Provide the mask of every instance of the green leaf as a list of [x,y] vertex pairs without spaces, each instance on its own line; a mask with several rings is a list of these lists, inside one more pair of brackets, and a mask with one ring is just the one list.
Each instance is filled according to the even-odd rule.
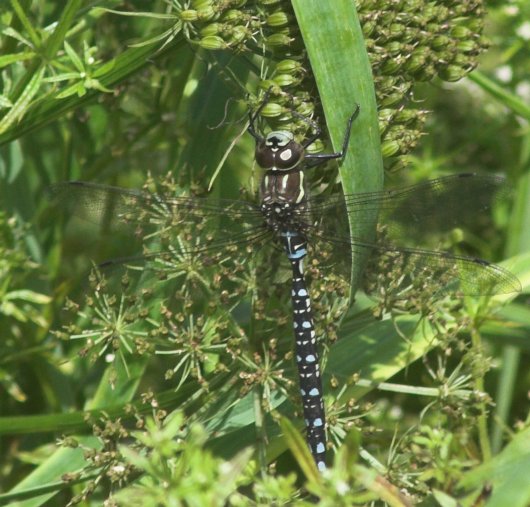
[[378,475],[372,470],[363,466],[357,465],[355,468],[358,479],[366,488],[374,493],[381,500],[391,507],[412,507],[411,501],[400,492],[398,488],[386,480],[385,478]]
[[530,502],[530,482],[527,477],[530,469],[530,428],[527,428],[514,437],[512,441],[494,458],[464,475],[459,485],[465,488],[481,488],[486,484],[492,486],[492,494],[487,503],[488,507],[527,507]]
[[[340,165],[340,173],[345,194],[381,190],[383,182],[383,167],[381,153],[379,128],[372,73],[366,50],[362,32],[353,1],[347,0],[322,1],[318,0],[293,0],[293,6],[309,57],[324,109],[328,128],[335,150],[340,150],[347,122],[358,104],[361,110],[353,125],[350,144],[347,155]],[[352,263],[352,296],[358,286],[365,258],[353,258]],[[351,233],[371,233],[375,228],[375,224],[363,224],[363,229],[359,230],[359,224],[350,224]]]
[[72,62],[77,69],[80,73],[85,71],[84,65],[82,61],[71,46],[67,41],[64,41],[64,44],[65,50],[69,57]]
[[12,300],[14,299],[18,299],[30,302],[37,304],[47,304],[53,299],[48,296],[36,292],[31,290],[15,290],[17,291],[12,291],[6,295],[6,299]]
[[96,7],[92,10],[96,13],[102,12],[111,13],[123,16],[145,18],[166,20],[164,19],[171,19],[178,20],[176,14],[170,14],[158,13],[146,11],[135,12],[131,12],[116,10],[100,7]]
[[45,67],[40,67],[33,75],[23,92],[13,106],[0,121],[0,134],[4,133],[12,124],[24,115],[32,99],[39,89],[44,75]]
[[[58,101],[55,96],[48,97],[31,109],[25,117],[14,127],[8,130],[9,126],[14,122],[14,117],[2,129],[2,125],[6,122],[6,117],[0,121],[0,145],[7,143],[21,136],[37,129],[65,115],[67,112],[87,104],[98,96],[98,92],[91,90],[82,97],[72,96]],[[121,82],[131,75],[136,73],[145,66],[152,65],[153,61],[168,56],[182,45],[184,38],[180,38],[171,45],[167,46],[164,51],[159,51],[157,46],[144,47],[128,49],[118,56],[103,64],[93,72],[92,77],[97,78],[102,85],[109,88]]]
[[13,106],[12,102],[6,97],[4,96],[0,96],[0,108],[9,108]]
[[[358,398],[376,386],[378,382],[382,382],[387,380],[398,372],[405,368],[434,345],[432,340],[433,332],[426,326],[418,326],[418,317],[412,316],[404,316],[397,318],[395,324],[391,320],[378,321],[374,320],[368,325],[358,330],[355,326],[355,320],[346,319],[342,330],[340,339],[330,350],[324,376],[328,378],[332,376],[337,378],[341,384],[350,379],[352,375],[358,373],[362,378],[375,382],[371,388],[356,386],[349,388],[346,396],[353,396]],[[396,330],[395,325],[399,326],[401,336]],[[408,340],[404,340],[403,336],[407,336]]]
[[20,62],[25,60],[29,60],[35,57],[35,53],[30,51],[27,52],[10,54],[0,56],[0,69],[16,62]]
[[[59,491],[66,488],[66,483],[62,482],[60,478],[65,473],[79,470],[85,465],[85,461],[82,448],[79,447],[75,449],[67,448],[61,448],[7,493],[0,494],[0,505],[15,505],[18,507],[37,507],[41,505],[51,505],[45,503]],[[77,440],[83,445],[95,448],[99,447],[99,442],[97,438],[91,436],[89,437],[78,437]],[[85,477],[83,481],[88,480]],[[17,503],[13,503],[16,499]]]
[[304,438],[292,423],[286,418],[281,417],[280,424],[285,439],[290,449],[304,473],[307,479],[314,481],[320,481],[320,474],[317,468]]
[[[526,294],[530,293],[530,251],[511,258],[499,264],[510,270],[520,281],[523,293]],[[508,301],[513,299],[513,294],[509,294],[505,295],[498,295],[494,298],[499,301]]]
[[16,40],[29,47],[33,46],[32,45],[30,41],[23,36],[20,32],[16,30],[11,27],[7,27],[2,31],[3,35],[7,37],[11,37]]
[[29,35],[32,41],[33,47],[39,47],[41,41],[39,36],[33,27],[34,25],[28,18],[24,9],[17,0],[11,0],[11,4],[13,8],[13,10],[16,14],[22,25],[25,29]]
[[490,94],[500,102],[520,116],[530,121],[530,106],[522,100],[516,95],[503,88],[490,78],[478,71],[474,71],[467,77],[481,87],[482,89]]
[[11,317],[21,322],[27,322],[27,318],[26,314],[15,305],[7,301],[3,301],[0,305],[0,314],[3,314],[4,316]]
[[45,52],[47,59],[50,60],[54,58],[57,52],[62,45],[67,33],[71,26],[80,8],[83,3],[82,0],[68,0],[67,4],[61,9],[61,16],[50,38],[46,41]]

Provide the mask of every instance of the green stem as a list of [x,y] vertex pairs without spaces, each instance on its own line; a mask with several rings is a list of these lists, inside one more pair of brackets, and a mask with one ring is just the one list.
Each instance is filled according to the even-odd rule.
[[256,386],[253,390],[253,401],[255,420],[256,431],[258,443],[257,450],[258,448],[258,460],[262,477],[265,477],[267,468],[267,460],[266,456],[267,438],[266,430],[264,422],[264,416],[261,401],[261,390],[259,386]]
[[[478,422],[477,427],[480,447],[482,452],[482,457],[483,461],[490,461],[492,454],[488,433],[487,422],[488,415],[486,401],[481,401],[479,405],[480,414],[478,418]],[[477,364],[473,373],[475,389],[480,393],[485,393],[484,376],[481,367]],[[471,330],[472,345],[477,353],[482,354],[482,343],[480,334],[474,324]]]

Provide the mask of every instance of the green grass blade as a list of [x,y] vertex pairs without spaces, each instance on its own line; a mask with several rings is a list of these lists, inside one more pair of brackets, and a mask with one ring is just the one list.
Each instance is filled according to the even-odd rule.
[[497,99],[501,103],[512,110],[513,112],[530,121],[530,106],[514,94],[509,92],[500,86],[494,81],[478,71],[473,71],[468,77],[485,91]]
[[297,461],[307,478],[315,481],[319,481],[319,474],[308,447],[304,439],[300,433],[289,419],[282,417],[280,421],[280,425],[284,436],[292,453],[296,457]]
[[491,487],[492,493],[487,503],[488,507],[503,507],[507,505],[514,507],[523,507],[528,506],[530,499],[530,482],[528,478],[528,471],[530,467],[530,428],[526,428],[515,436],[511,442],[505,447],[499,455],[467,473],[462,478],[460,486],[480,488],[487,484]]
[[47,59],[51,59],[54,57],[61,47],[68,31],[73,23],[83,2],[80,0],[69,0],[62,11],[61,16],[55,29],[46,44],[45,51]]
[[[65,473],[81,469],[86,463],[83,453],[82,446],[74,449],[70,448],[61,448],[51,456],[7,493],[0,495],[0,505],[15,505],[18,507],[37,507],[41,505],[54,505],[47,503],[60,489],[69,487],[66,483],[62,486],[61,476]],[[97,438],[92,436],[84,436],[77,439],[83,445],[96,448],[99,444]]]
[[36,70],[23,92],[7,113],[0,121],[0,135],[7,131],[16,121],[24,115],[28,108],[31,101],[40,88],[45,71],[44,67],[41,67],[36,69]]
[[340,149],[347,121],[358,103],[361,107],[360,114],[354,123],[348,155],[341,164],[340,172],[345,193],[380,190],[383,179],[383,169],[380,146],[380,138],[372,73],[365,46],[362,32],[353,2],[342,0],[324,2],[316,0],[294,0],[293,5],[307,50],[324,109],[327,124],[335,150]]
[[[353,125],[350,144],[347,155],[340,165],[340,174],[344,192],[349,193],[381,190],[383,182],[383,168],[380,145],[380,138],[374,87],[371,69],[354,3],[349,0],[322,1],[318,0],[293,0],[293,6],[309,57],[322,102],[330,135],[335,150],[340,150],[348,118],[359,103],[360,113]],[[353,259],[352,276],[352,291],[357,288],[363,263],[361,259]],[[350,224],[351,231],[366,232],[359,230],[359,224]],[[376,224],[363,226],[373,229]]]
[[[496,394],[494,400],[496,405],[492,433],[492,449],[495,454],[501,449],[504,436],[505,427],[508,423],[517,381],[517,373],[520,367],[521,353],[520,347],[529,345],[525,331],[520,329],[511,332],[509,339],[513,339],[513,335],[522,335],[523,343],[518,346],[508,346],[504,348]],[[515,202],[510,217],[508,240],[506,250],[507,255],[516,255],[517,253],[530,251],[530,236],[527,231],[530,230],[530,174],[526,173],[518,179]],[[524,140],[527,153],[530,146],[530,138],[527,133]],[[501,102],[505,103],[502,97],[500,97]]]

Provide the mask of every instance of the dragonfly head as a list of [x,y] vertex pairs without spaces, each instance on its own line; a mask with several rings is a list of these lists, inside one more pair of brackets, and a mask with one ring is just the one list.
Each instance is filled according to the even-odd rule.
[[256,161],[261,168],[274,171],[289,171],[297,166],[303,161],[305,152],[304,148],[300,143],[296,142],[292,133],[285,131],[274,131],[267,134],[265,138],[259,139],[256,145],[255,156]]

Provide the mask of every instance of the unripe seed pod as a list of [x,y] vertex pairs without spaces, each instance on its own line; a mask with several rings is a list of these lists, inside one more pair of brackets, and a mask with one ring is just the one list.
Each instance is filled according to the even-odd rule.
[[438,35],[431,40],[431,44],[434,49],[443,49],[450,45],[452,41],[451,40],[450,38],[444,35]]
[[395,112],[394,117],[394,121],[397,123],[406,124],[415,121],[420,116],[422,112],[414,109],[403,109]]
[[385,46],[386,51],[391,55],[399,54],[403,49],[403,46],[401,42],[397,41],[388,42]]
[[374,31],[377,25],[376,21],[371,20],[363,23],[362,28],[362,30],[364,37],[369,37]]
[[413,73],[419,70],[425,65],[426,61],[426,57],[420,54],[413,54],[406,64],[405,67],[408,71]]
[[309,146],[307,151],[310,153],[317,153],[323,151],[325,147],[325,145],[323,141],[319,139],[317,139]]
[[239,22],[244,20],[247,16],[241,11],[236,9],[230,9],[226,11],[225,11],[222,16],[222,21],[228,23],[233,23],[231,22],[239,23]]
[[276,71],[282,73],[294,74],[302,71],[303,69],[302,65],[298,61],[290,59],[286,59],[279,62],[276,66]]
[[244,41],[251,36],[251,35],[247,29],[243,26],[238,26],[234,27],[231,34],[230,35],[230,44],[235,45],[240,44]]
[[455,38],[462,39],[469,39],[472,35],[471,30],[464,26],[455,26],[451,31],[451,36]]
[[466,70],[459,66],[453,65],[449,65],[444,69],[440,73],[445,80],[452,82],[460,80],[466,74]]
[[179,13],[179,17],[182,21],[187,22],[193,22],[198,20],[198,14],[196,10],[191,10],[187,9],[189,10],[184,10]]
[[390,141],[383,141],[382,145],[381,146],[381,150],[383,158],[387,158],[395,155],[400,151],[400,147],[399,142],[395,141],[396,140],[392,140]]
[[405,94],[398,91],[399,92],[392,93],[385,96],[381,99],[380,100],[380,106],[383,107],[387,107],[397,103],[403,100],[404,95]]
[[394,23],[390,25],[388,34],[391,38],[402,35],[405,31],[405,26],[399,23]]
[[403,62],[402,58],[395,57],[397,58],[392,58],[388,60],[383,64],[382,68],[382,72],[387,74],[391,74],[397,72],[401,67]]
[[197,10],[207,8],[212,8],[213,6],[213,0],[191,0],[191,4],[193,8]]
[[266,38],[266,45],[273,46],[271,47],[289,46],[293,40],[292,38],[285,34],[280,33],[276,33]]
[[221,30],[223,26],[219,23],[213,22],[215,23],[210,23],[201,29],[199,33],[200,33],[201,37],[206,38],[204,37],[214,36],[218,34]]
[[208,21],[214,19],[218,14],[218,12],[212,7],[208,7],[210,8],[198,9],[197,12],[199,21]]
[[200,39],[199,44],[202,48],[210,50],[218,50],[226,48],[226,43],[221,37],[217,36],[208,36]]
[[285,87],[290,86],[294,84],[298,84],[300,81],[300,79],[290,74],[277,74],[273,79],[273,80],[277,85],[281,87]]
[[269,15],[266,21],[266,24],[271,27],[283,27],[288,25],[291,21],[291,17],[286,13],[282,11],[279,11]]
[[265,105],[261,111],[261,116],[270,118],[274,118],[279,116],[283,113],[283,109],[284,109],[281,105],[277,103],[270,102]]
[[298,107],[296,109],[298,113],[306,117],[310,117],[313,115],[315,107],[313,103],[308,101],[305,101],[300,103]]
[[462,40],[456,44],[456,48],[461,52],[469,53],[471,52],[478,51],[480,46],[473,40]]

